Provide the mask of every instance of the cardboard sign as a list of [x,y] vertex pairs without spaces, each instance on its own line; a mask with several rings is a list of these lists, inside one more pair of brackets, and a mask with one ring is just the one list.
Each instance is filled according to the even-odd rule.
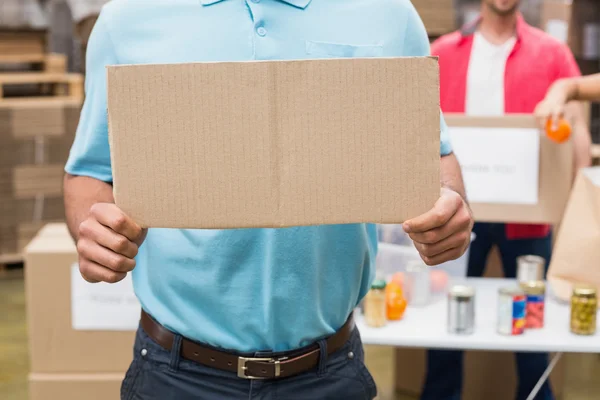
[[[559,144],[553,142],[540,132],[539,137],[539,176],[537,180],[537,201],[533,204],[508,204],[508,202],[479,202],[469,199],[476,220],[482,222],[542,223],[557,223],[561,220],[571,188],[573,177],[573,151],[571,142]],[[460,128],[476,128],[480,130],[481,135],[486,135],[489,128],[498,133],[496,129],[509,130],[515,129],[522,132],[537,129],[537,124],[533,117],[528,115],[514,115],[498,117],[468,117],[463,115],[447,114],[446,120],[451,129]],[[480,146],[476,150],[485,152],[485,158],[494,159],[499,151],[497,145]],[[487,187],[493,187],[498,182],[488,182]],[[518,178],[522,186],[526,181],[522,178]],[[460,147],[456,152],[460,162]],[[515,154],[522,150],[513,148]],[[506,143],[506,148],[512,144]],[[534,148],[530,145],[530,151]],[[530,176],[529,182],[533,182]]]
[[555,244],[551,262],[548,273],[548,280],[554,294],[559,298],[565,301],[569,301],[574,284],[583,283],[595,285],[600,291],[600,265],[598,261],[600,257],[600,167],[582,169],[579,173],[568,203]]
[[141,306],[134,293],[131,274],[127,274],[126,278],[116,284],[100,283],[92,284],[83,279],[79,270],[78,264],[72,264],[71,269],[71,313],[73,330],[105,330],[128,331],[137,329],[141,310]]
[[467,196],[470,202],[479,203],[535,204],[538,202],[539,148],[540,137],[538,129],[510,128],[495,128],[465,127],[454,126],[450,128],[451,143],[460,163]]
[[277,227],[364,222],[399,223],[428,211],[439,197],[440,181],[439,73],[437,59],[431,57],[413,58],[322,59],[318,60],[198,63],[161,65],[108,66],[108,111],[115,200],[117,205],[144,227],[185,228],[222,228]]

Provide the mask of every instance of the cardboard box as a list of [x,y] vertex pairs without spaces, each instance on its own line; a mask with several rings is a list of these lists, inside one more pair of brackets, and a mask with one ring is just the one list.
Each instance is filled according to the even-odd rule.
[[81,102],[76,100],[47,98],[38,100],[6,99],[0,102],[0,135],[7,136],[17,139],[29,138],[41,136],[48,137],[65,136],[63,135],[73,136],[77,126],[81,106]]
[[47,30],[6,30],[0,29],[0,54],[6,55],[9,54],[15,54],[42,55],[47,52]]
[[[134,336],[134,330],[119,331],[113,330],[76,330],[73,326],[72,312],[76,305],[72,300],[73,286],[72,278],[83,279],[78,275],[73,273],[73,268],[77,269],[77,255],[75,246],[65,227],[54,225],[41,231],[25,250],[25,275],[31,371],[35,373],[125,373],[132,359]],[[112,309],[117,315],[123,307],[117,303]],[[131,321],[132,327],[137,324],[139,317]],[[94,314],[89,318],[98,319]],[[104,286],[97,286],[95,290],[100,289]]]
[[427,31],[430,36],[440,36],[451,32],[457,29],[457,19],[453,0],[411,0],[414,6],[422,19]]
[[47,223],[39,230],[38,235],[41,237],[51,237],[56,236],[60,238],[66,237],[70,235],[67,225],[64,223]]
[[[540,133],[538,204],[502,204],[470,203],[475,219],[482,222],[544,223],[554,224],[561,221],[573,180],[573,152],[571,143],[557,144],[548,139],[545,134]],[[509,128],[523,128],[538,129],[537,123],[532,116],[476,117],[470,117],[448,114],[445,119],[450,127],[459,127],[492,128],[496,127]],[[456,155],[460,162],[460,153]]]
[[[14,140],[8,137],[8,140],[0,139],[0,169],[7,169],[11,170],[15,167],[20,165],[37,164],[59,164],[64,165],[68,157],[73,140],[73,137],[45,137],[41,136],[34,139],[18,140]],[[10,184],[11,189],[13,184]]]
[[28,165],[18,166],[14,168],[14,172],[13,185],[14,195],[16,199],[23,199],[34,198],[39,195],[51,197],[62,196],[62,188],[64,173],[64,164],[55,164],[53,165]]
[[440,178],[439,133],[439,74],[437,59],[432,57],[409,58],[322,59],[318,60],[198,63],[186,64],[118,66],[108,67],[108,106],[115,201],[121,208],[143,226],[174,228],[221,228],[272,227],[365,222],[399,223],[428,211],[439,197]]
[[29,375],[29,400],[116,400],[120,398],[120,389],[124,374],[90,373],[92,374],[44,374],[34,373]]

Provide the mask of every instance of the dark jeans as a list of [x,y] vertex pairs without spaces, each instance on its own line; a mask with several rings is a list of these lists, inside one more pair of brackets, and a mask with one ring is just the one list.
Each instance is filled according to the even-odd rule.
[[[552,247],[551,236],[539,239],[529,239],[507,240],[504,224],[476,223],[474,229],[476,238],[471,247],[468,268],[468,277],[482,277],[489,253],[493,245],[497,245],[500,251],[505,277],[510,278],[516,278],[516,257],[523,255],[538,255],[549,261]],[[429,350],[427,356],[428,366],[426,379],[421,400],[460,400],[461,395],[463,372],[463,355],[462,351],[446,350]],[[525,400],[547,367],[548,361],[548,355],[544,353],[516,353],[516,362],[519,381],[516,397],[517,400]],[[554,399],[549,383],[546,382],[534,400],[550,400]],[[498,374],[490,379],[497,379],[502,375]]]
[[[173,351],[168,351],[153,341],[140,327],[137,333],[134,349],[134,359],[122,384],[121,393],[121,400],[225,400],[229,399],[294,400],[323,399],[372,400],[377,392],[374,380],[365,366],[362,343],[357,329],[355,329],[350,339],[342,349],[331,355],[322,357],[319,366],[313,370],[296,376],[279,380],[248,380],[240,378],[234,373],[221,371],[181,358],[179,351],[181,337],[177,336]],[[272,353],[257,353],[255,357],[271,357]],[[326,346],[325,341],[321,341],[319,346]]]

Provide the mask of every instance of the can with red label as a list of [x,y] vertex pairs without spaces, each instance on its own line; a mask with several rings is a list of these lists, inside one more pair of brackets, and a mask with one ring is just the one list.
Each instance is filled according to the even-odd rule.
[[529,282],[521,283],[521,287],[524,291],[526,295],[526,329],[532,329],[543,328],[544,324],[545,293],[546,289],[544,281],[531,281]]
[[526,322],[526,296],[524,291],[517,287],[512,287],[508,288],[502,288],[499,290],[498,305],[498,310],[497,329],[500,334],[505,335],[519,335],[524,333]]

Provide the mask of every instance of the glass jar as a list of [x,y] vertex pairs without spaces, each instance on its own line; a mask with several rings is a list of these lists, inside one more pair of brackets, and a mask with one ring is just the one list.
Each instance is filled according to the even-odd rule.
[[570,324],[571,332],[580,335],[594,335],[596,331],[597,297],[597,289],[588,285],[578,285],[573,289],[573,293],[571,299],[571,311]]
[[368,326],[373,327],[380,327],[385,326],[387,321],[386,314],[386,291],[385,293],[386,284],[385,280],[378,279],[373,282],[370,290],[365,297],[364,310],[365,321]]

